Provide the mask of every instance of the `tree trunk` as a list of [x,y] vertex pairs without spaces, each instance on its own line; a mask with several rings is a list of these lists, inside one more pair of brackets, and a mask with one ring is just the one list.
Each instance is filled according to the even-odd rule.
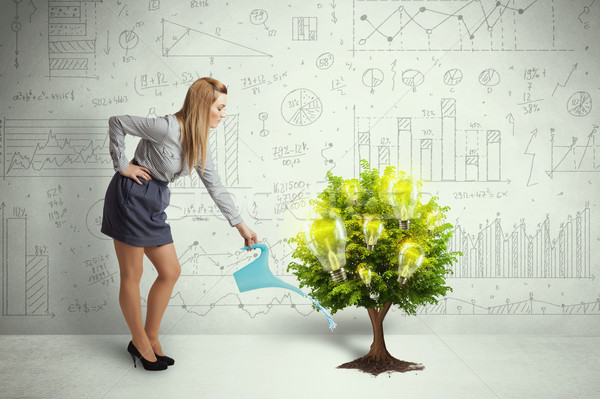
[[383,321],[391,306],[391,302],[387,302],[383,309],[375,308],[371,308],[367,309],[371,322],[373,330],[373,342],[367,355],[361,358],[369,363],[374,362],[390,362],[397,360],[388,352],[385,344],[383,326]]
[[399,360],[390,355],[386,348],[382,323],[391,306],[389,301],[382,309],[376,308],[371,308],[367,309],[373,328],[373,342],[367,355],[347,363],[342,364],[337,368],[350,369],[356,369],[376,376],[384,372],[400,372],[419,371],[425,369],[422,364]]

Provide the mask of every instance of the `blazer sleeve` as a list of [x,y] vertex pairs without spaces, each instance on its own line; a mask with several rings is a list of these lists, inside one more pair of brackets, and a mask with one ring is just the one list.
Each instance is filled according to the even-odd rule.
[[230,194],[223,185],[213,163],[210,148],[208,148],[204,173],[201,173],[201,160],[198,164],[195,169],[206,188],[209,194],[215,203],[232,227],[242,222],[243,220],[234,203]]
[[128,167],[129,163],[125,154],[125,134],[133,135],[160,145],[168,135],[168,123],[166,118],[149,118],[126,115],[120,116],[113,116],[109,118],[109,149],[115,171],[119,171]]

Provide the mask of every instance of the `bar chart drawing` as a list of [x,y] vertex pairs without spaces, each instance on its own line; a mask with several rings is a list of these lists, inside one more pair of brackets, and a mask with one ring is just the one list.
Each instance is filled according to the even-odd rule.
[[5,119],[3,125],[6,142],[4,157],[4,177],[32,177],[37,176],[54,177],[77,176],[112,176],[113,172],[109,149],[108,127],[106,119]]
[[[2,316],[49,316],[49,255],[28,255],[27,238],[27,218],[15,216],[5,218],[5,204],[3,203],[1,208],[2,216],[2,291],[3,295],[2,302]],[[12,214],[19,214],[20,210],[15,208]]]
[[360,160],[364,159],[381,171],[388,166],[393,166],[422,181],[437,182],[498,182],[502,181],[502,135],[500,131],[480,128],[462,130],[457,128],[457,107],[455,98],[442,98],[440,105],[441,116],[423,117],[355,117],[354,152],[355,177],[360,169]]
[[89,76],[88,72],[94,72],[97,47],[96,42],[96,21],[91,16],[96,16],[96,4],[102,0],[69,1],[66,3],[60,0],[49,0],[48,9],[48,43],[49,77],[61,77],[98,78],[98,76]]
[[453,236],[449,244],[449,251],[459,251],[463,254],[452,267],[453,273],[448,278],[540,278],[585,279],[593,278],[591,271],[591,224],[589,203],[574,217],[569,215],[566,222],[561,223],[556,238],[550,237],[550,218],[548,214],[542,223],[538,224],[535,233],[527,233],[527,226],[523,220],[509,233],[504,233],[499,216],[489,224],[486,220],[486,225],[476,234],[468,234],[460,224],[455,224]]
[[474,299],[468,300],[450,297],[445,297],[436,304],[421,305],[417,309],[417,314],[430,315],[454,315],[458,316],[479,315],[500,316],[523,315],[539,316],[550,315],[566,315],[573,316],[600,315],[600,297],[594,300],[582,301],[575,303],[564,304],[552,303],[547,300],[541,300],[536,297],[533,292],[529,292],[529,294],[525,293],[519,298],[515,300],[509,298],[491,303],[484,304]]

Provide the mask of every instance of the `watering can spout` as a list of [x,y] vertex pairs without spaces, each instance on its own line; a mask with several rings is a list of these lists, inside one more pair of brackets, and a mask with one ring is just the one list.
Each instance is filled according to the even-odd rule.
[[308,298],[314,303],[317,308],[321,310],[327,319],[332,332],[336,325],[328,312],[320,304],[317,300],[312,298],[296,287],[287,283],[273,275],[269,268],[268,263],[269,250],[266,244],[262,243],[257,243],[251,248],[247,246],[240,249],[249,250],[257,248],[261,250],[259,257],[255,259],[249,264],[244,267],[233,274],[236,283],[240,292],[244,292],[256,289],[271,287],[278,287],[294,291],[303,296]]

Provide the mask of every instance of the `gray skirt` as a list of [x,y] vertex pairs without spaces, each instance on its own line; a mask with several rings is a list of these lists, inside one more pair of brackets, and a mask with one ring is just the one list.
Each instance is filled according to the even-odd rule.
[[108,186],[105,196],[101,232],[119,241],[138,247],[159,246],[173,242],[170,226],[166,222],[167,216],[165,212],[170,200],[170,193],[167,182],[161,181],[154,178],[149,181],[139,177],[142,186],[135,181],[116,172]]

